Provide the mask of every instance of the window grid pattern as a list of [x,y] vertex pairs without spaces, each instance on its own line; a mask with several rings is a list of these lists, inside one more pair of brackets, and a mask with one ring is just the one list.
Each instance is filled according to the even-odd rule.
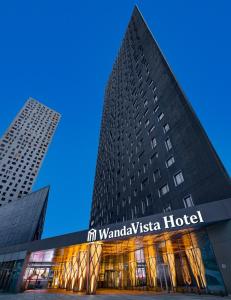
[[[168,171],[166,165],[166,160],[169,156],[168,152],[173,148],[169,137],[164,136],[166,132],[170,130],[168,116],[161,106],[161,93],[158,88],[158,83],[152,75],[154,67],[148,60],[134,21],[130,23],[111,74],[105,94],[105,99],[101,129],[96,172],[90,225],[92,226],[124,221],[150,213],[159,212],[158,206],[163,206],[160,211],[169,204],[164,203],[160,205],[158,201],[161,184],[161,177],[166,177]],[[168,157],[162,162],[159,158],[158,152],[164,149]],[[166,142],[170,147],[166,150]],[[148,205],[146,199],[149,194],[149,198]],[[163,124],[162,119],[168,122]],[[173,174],[171,174],[171,179],[173,182]]]
[[[184,204],[182,198],[191,193],[196,204],[220,199],[220,196],[225,194],[224,190],[225,184],[230,186],[229,177],[222,172],[222,166],[218,166],[218,161],[204,134],[202,127],[198,126],[199,122],[178,85],[159,48],[138,11],[135,10],[130,21],[112,70],[105,92],[103,113],[102,118],[92,204],[91,211],[90,226],[94,227],[129,220],[140,217],[162,212],[168,208],[174,209],[183,208]],[[179,185],[175,185],[175,174],[181,169],[185,180]],[[212,192],[209,191],[211,197],[207,198],[208,190],[204,185],[199,189],[195,188],[204,182],[211,186],[211,176],[213,179]],[[170,191],[159,198],[159,190],[166,183]],[[223,189],[214,188],[221,185]],[[172,156],[172,160],[166,161]]]
[[42,162],[50,144],[60,118],[60,114],[35,100],[30,97],[12,123],[0,141],[0,206],[12,201],[14,199],[21,198],[30,192],[38,174]]

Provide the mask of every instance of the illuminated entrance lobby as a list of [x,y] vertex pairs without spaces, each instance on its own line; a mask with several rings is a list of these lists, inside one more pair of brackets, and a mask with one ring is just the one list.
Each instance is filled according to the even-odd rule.
[[194,232],[187,230],[177,232],[165,233],[158,235],[150,235],[143,237],[138,237],[110,242],[96,242],[51,250],[40,251],[31,253],[29,260],[23,279],[23,289],[54,288],[70,290],[77,292],[95,293],[97,289],[103,288],[118,289],[130,289],[160,291],[196,292],[225,293],[225,290],[222,278],[218,268],[214,254],[205,230]]
[[23,244],[14,245],[0,249],[0,289],[4,291],[17,292],[36,289],[60,289],[76,293],[93,294],[99,292],[123,290],[162,292],[188,292],[225,295],[230,292],[230,272],[228,266],[230,262],[229,248],[230,249],[231,203],[230,199],[218,201],[172,212],[153,215],[125,222],[94,228],[87,230]]
[[34,289],[60,289],[77,293],[96,294],[100,289],[109,290],[135,290],[158,292],[189,292],[224,295],[230,293],[230,254],[231,242],[230,238],[231,216],[231,199],[226,199],[185,209],[180,209],[173,212],[157,214],[121,223],[113,224],[51,238],[0,248],[0,290],[10,292],[18,292]]

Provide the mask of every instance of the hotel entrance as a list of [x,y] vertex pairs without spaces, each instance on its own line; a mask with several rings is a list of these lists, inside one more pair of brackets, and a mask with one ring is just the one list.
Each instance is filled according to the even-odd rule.
[[133,238],[124,240],[103,243],[97,286],[97,288],[108,288],[153,291],[160,292],[182,292],[211,293],[220,294],[225,292],[223,281],[217,266],[213,251],[207,235],[205,231],[201,230],[196,232],[192,231],[182,231]]
[[119,283],[120,273],[118,271],[112,270],[106,270],[105,273],[105,280],[104,284],[105,288],[119,288]]
[[[120,241],[120,245],[116,244],[105,245],[104,253],[101,262],[98,284],[98,288],[113,288],[120,289],[143,290],[164,291],[168,292],[173,291],[173,287],[170,269],[166,254],[162,254],[164,243],[160,242],[157,247],[158,251],[154,254],[154,250],[153,246],[144,245],[143,237],[141,240]],[[152,255],[157,255],[154,257],[150,256]],[[110,251],[115,253],[113,255]]]
[[110,294],[113,290],[124,290],[162,292],[187,292],[221,294],[225,294],[225,289],[221,275],[217,265],[213,250],[209,241],[206,231],[202,229],[198,231],[181,231],[165,233],[158,235],[148,235],[110,241],[87,243],[64,248],[35,252],[30,255],[29,262],[24,275],[24,289],[31,288],[46,288],[59,289],[76,292],[82,292],[92,294],[105,290],[110,289]]

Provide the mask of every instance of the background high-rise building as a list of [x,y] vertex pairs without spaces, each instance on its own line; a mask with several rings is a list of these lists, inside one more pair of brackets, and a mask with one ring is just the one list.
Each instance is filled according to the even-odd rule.
[[35,181],[42,162],[50,144],[60,118],[60,114],[37,101],[31,98],[29,98],[12,123],[0,141],[0,206],[12,201],[13,199],[20,198],[31,191],[33,184]]
[[152,35],[137,8],[135,8],[110,76],[106,90],[100,136],[100,140],[96,170],[90,226],[96,226],[123,221],[153,214],[231,197],[231,190],[230,179],[199,121],[181,89]]

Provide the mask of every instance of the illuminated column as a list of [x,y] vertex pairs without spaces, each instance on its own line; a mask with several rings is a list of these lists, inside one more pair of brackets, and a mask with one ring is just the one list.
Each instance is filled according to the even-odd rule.
[[89,258],[88,265],[87,284],[87,294],[95,294],[97,285],[97,281],[99,272],[100,264],[102,253],[102,244],[97,242],[89,244],[89,255],[88,260]]
[[118,267],[119,273],[119,288],[122,288],[123,290],[124,286],[124,262],[123,255],[122,253],[119,257]]
[[60,277],[59,275],[60,280],[59,287],[64,289],[65,287],[65,262],[62,262],[61,264],[60,273]]
[[130,253],[129,251],[129,277],[131,286],[134,287],[136,284],[136,274],[137,264],[136,260],[135,251],[131,251]]
[[147,272],[148,278],[148,283],[149,287],[156,287],[157,285],[157,271],[156,254],[156,250],[154,245],[148,245],[148,246],[144,248],[145,259]]
[[72,247],[64,249],[63,260],[62,278],[62,283],[61,288],[66,288],[64,289],[70,290],[71,288],[71,282],[72,264],[72,260],[74,252],[74,248]]
[[87,262],[87,251],[80,251],[79,254],[77,265],[77,275],[74,283],[73,290],[76,291],[83,291],[83,290],[85,287],[86,276]]
[[166,232],[165,237],[166,253],[164,254],[163,255],[164,262],[169,265],[170,276],[172,283],[173,288],[176,288],[177,283],[176,280],[176,274],[175,261],[174,250],[172,242],[169,237],[167,233]]
[[59,273],[60,273],[59,269],[55,269],[54,272],[52,283],[51,287],[54,288],[58,288],[59,286]]
[[196,236],[194,233],[190,233],[182,236],[182,238],[185,248],[185,252],[190,263],[190,266],[192,270],[195,279],[199,288],[205,288],[206,286],[205,270],[201,253]]
[[74,249],[71,257],[69,257],[69,259],[67,267],[68,267],[67,272],[67,280],[66,289],[69,290],[73,290],[77,275],[78,269],[78,260],[79,256],[78,249]]
[[54,272],[54,276],[52,286],[54,288],[60,288],[61,282],[61,281],[62,265],[60,261],[57,267],[56,265],[56,270]]
[[191,285],[192,281],[189,270],[186,257],[182,257],[182,255],[180,259],[181,261],[181,265],[183,277],[184,283],[187,285]]
[[64,288],[66,289],[67,288],[68,278],[68,272],[69,266],[68,268],[69,262],[67,261],[65,261],[64,266]]
[[75,289],[74,288],[74,285],[76,281],[78,270],[78,261],[79,255],[78,251],[75,251],[74,256],[73,256],[71,264],[72,264],[71,275],[71,290]]
[[62,288],[64,279],[63,275],[64,271],[64,256],[63,258],[64,252],[63,254],[64,250],[63,249],[56,251],[56,255],[54,261],[54,265],[52,268],[52,269],[54,273],[52,284],[52,288]]

